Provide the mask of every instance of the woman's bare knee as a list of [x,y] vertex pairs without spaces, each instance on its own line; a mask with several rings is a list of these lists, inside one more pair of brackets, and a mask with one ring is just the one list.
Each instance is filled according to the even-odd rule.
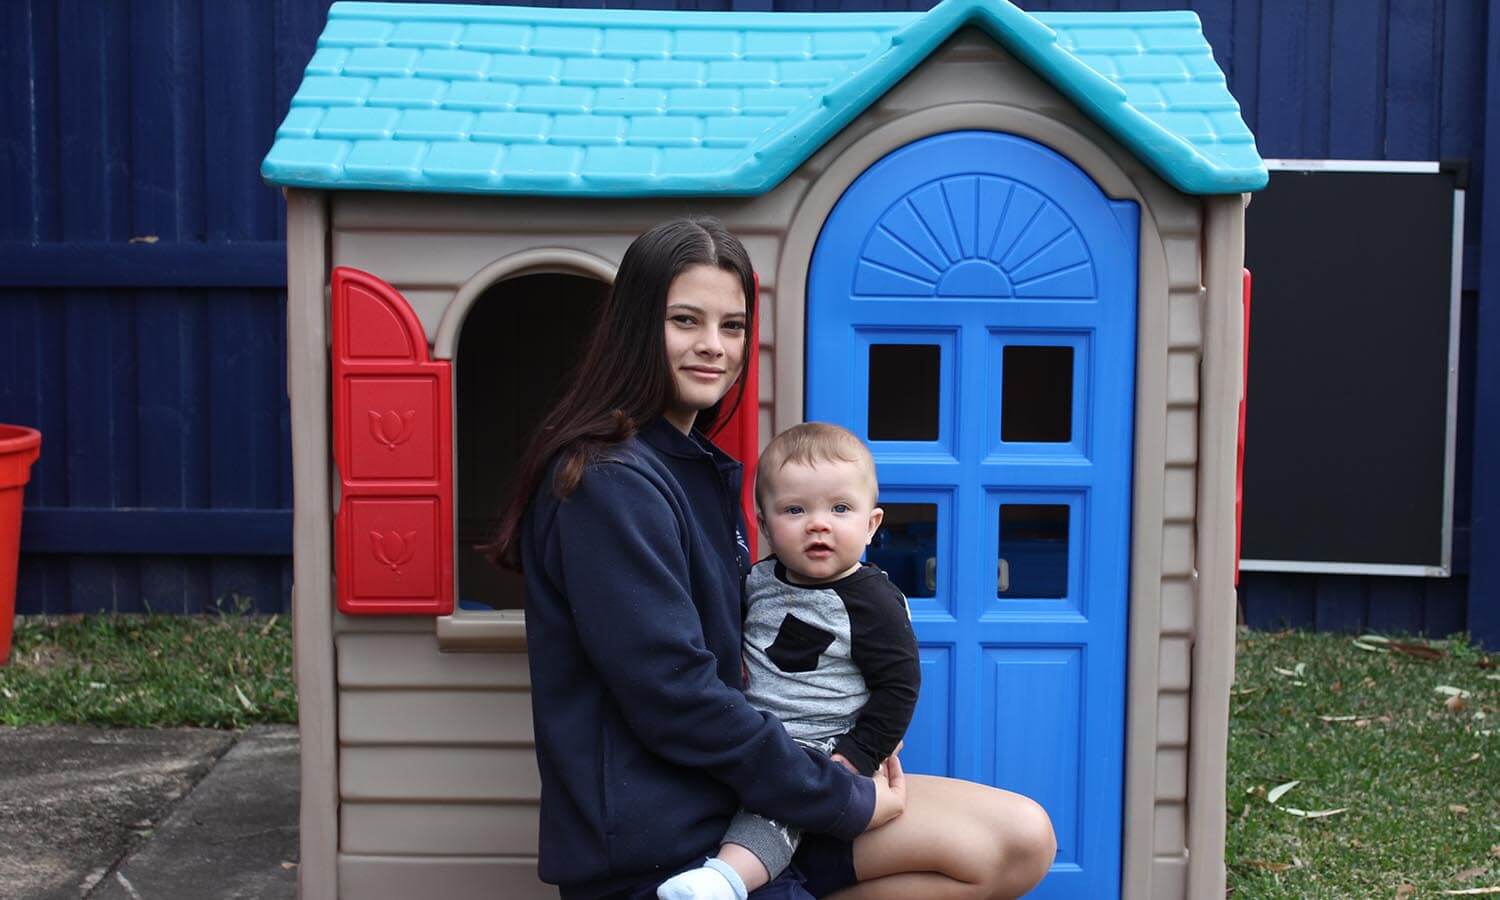
[[1048,872],[1056,854],[1056,836],[1049,817],[1041,806],[1028,798],[1014,797],[1000,826],[1003,836],[999,843],[1000,859],[995,870],[995,897],[1008,898],[1017,897],[1034,887]]

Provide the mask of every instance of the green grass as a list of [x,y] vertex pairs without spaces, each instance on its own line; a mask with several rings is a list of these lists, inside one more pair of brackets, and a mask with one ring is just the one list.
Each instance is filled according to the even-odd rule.
[[101,726],[242,728],[254,724],[295,722],[297,713],[289,622],[285,616],[249,616],[240,611],[199,616],[146,616],[106,615],[18,618],[9,666],[0,669],[0,725],[88,724]]
[[[1500,886],[1500,669],[1460,637],[1446,642],[1419,642],[1442,654],[1436,661],[1398,652],[1372,652],[1360,649],[1348,635],[1242,633],[1231,705],[1226,855],[1232,897],[1257,899],[1443,897],[1447,891]],[[1449,708],[1438,686],[1458,687],[1471,693],[1459,709]],[[1347,811],[1322,818],[1300,818],[1285,809]],[[1273,805],[1266,796],[1276,785],[1300,781]]]

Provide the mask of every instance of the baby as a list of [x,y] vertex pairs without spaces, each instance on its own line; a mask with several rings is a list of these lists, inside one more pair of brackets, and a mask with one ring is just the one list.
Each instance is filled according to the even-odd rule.
[[[917,646],[904,596],[878,567],[859,560],[882,521],[874,461],[867,447],[849,431],[827,423],[808,423],[785,430],[771,441],[760,459],[756,484],[758,521],[773,554],[755,566],[748,577],[744,643],[747,697],[757,708],[777,716],[794,739],[868,776],[899,746],[917,703],[920,675]],[[718,856],[665,882],[658,889],[658,900],[740,900],[787,869],[800,840],[799,830],[742,809],[731,822]]]

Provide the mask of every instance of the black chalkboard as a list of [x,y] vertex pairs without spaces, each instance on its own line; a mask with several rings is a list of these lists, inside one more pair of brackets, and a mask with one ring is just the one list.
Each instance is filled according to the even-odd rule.
[[1244,468],[1242,553],[1246,569],[1389,572],[1392,566],[1414,574],[1447,575],[1450,558],[1451,444],[1450,402],[1455,278],[1455,202],[1461,202],[1461,168],[1433,164],[1425,171],[1272,170],[1269,187],[1254,196],[1247,212],[1246,263],[1253,276]]

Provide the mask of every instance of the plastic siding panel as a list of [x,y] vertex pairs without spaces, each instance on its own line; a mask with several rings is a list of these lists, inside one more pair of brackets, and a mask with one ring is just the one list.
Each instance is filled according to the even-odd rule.
[[1188,745],[1188,730],[1189,714],[1188,695],[1180,692],[1164,692],[1159,696],[1157,716],[1158,726],[1158,741],[1160,747],[1184,747]]
[[445,857],[436,856],[372,855],[340,853],[338,863],[340,896],[365,900],[410,900],[414,897],[440,897],[446,900],[495,900],[495,885],[505,885],[505,900],[556,900],[558,889],[537,880],[535,858],[523,856]]
[[1201,293],[1196,287],[1190,291],[1177,291],[1172,293],[1169,302],[1169,343],[1172,348],[1197,347],[1201,342]]
[[[340,796],[344,801],[375,802],[475,802],[537,804],[541,793],[534,749],[530,746],[512,747],[426,747],[345,747],[340,754]],[[530,850],[490,852],[534,852],[534,846]]]
[[1190,579],[1164,579],[1161,586],[1160,603],[1160,630],[1162,634],[1179,635],[1191,635],[1194,622],[1194,586]]
[[1167,464],[1191,465],[1197,462],[1197,414],[1195,409],[1180,407],[1167,410]]
[[343,633],[335,639],[339,683],[343,689],[427,689],[446,688],[494,691],[503,690],[526,691],[530,682],[526,656],[522,654],[492,654],[482,653],[440,654],[432,629],[428,627],[420,631],[403,633]]
[[1163,539],[1162,572],[1165,577],[1185,577],[1194,573],[1193,532],[1191,524],[1183,523],[1169,523],[1164,526]]
[[[340,807],[340,833],[342,851],[354,854],[391,854],[409,857],[430,855],[437,857],[514,855],[535,855],[538,848],[537,806],[533,804],[499,804],[471,802],[448,804],[415,802],[374,803],[344,801]],[[507,881],[502,897],[514,897],[512,885]]]
[[1160,643],[1159,673],[1158,682],[1161,691],[1176,691],[1183,692],[1189,690],[1191,685],[1191,664],[1192,642],[1185,638],[1163,638]]
[[1185,846],[1186,834],[1186,806],[1183,801],[1165,800],[1157,803],[1155,809],[1155,825],[1154,830],[1155,850],[1158,855],[1170,855],[1181,854]]
[[1168,364],[1168,402],[1175,405],[1196,405],[1198,401],[1198,374],[1199,356],[1195,353],[1184,351],[1169,353]]
[[1167,521],[1182,522],[1191,520],[1195,513],[1196,489],[1193,470],[1185,467],[1170,467],[1165,470],[1165,479],[1163,488],[1164,500],[1164,514]]
[[1157,799],[1187,802],[1187,752],[1185,748],[1158,749],[1156,760]]
[[1174,852],[1165,853],[1153,860],[1151,868],[1151,889],[1150,900],[1180,900],[1186,896],[1187,865],[1183,850],[1179,849]]
[[443,735],[445,743],[453,745],[530,745],[533,740],[530,698],[527,692],[492,692],[439,689],[423,690],[340,690],[339,701],[340,744],[345,747],[360,745],[422,745],[431,743],[434,735]]

